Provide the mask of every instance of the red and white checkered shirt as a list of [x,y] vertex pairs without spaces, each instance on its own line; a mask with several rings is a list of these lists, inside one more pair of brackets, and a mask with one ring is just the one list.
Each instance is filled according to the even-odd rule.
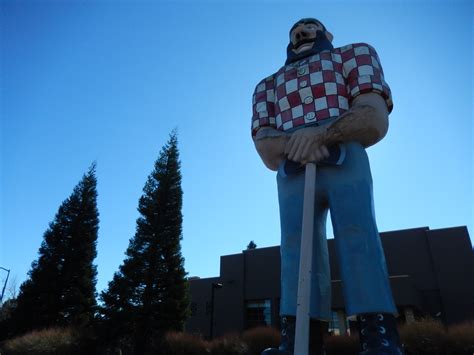
[[385,100],[390,113],[393,107],[390,88],[385,81],[382,68],[377,54],[374,48],[364,43],[357,43],[316,54],[282,67],[279,71],[263,80],[256,87],[253,98],[252,135],[255,135],[259,128],[269,126],[284,131],[305,125],[309,125],[322,120],[337,117],[349,109],[352,100],[360,94],[371,92],[379,93]]

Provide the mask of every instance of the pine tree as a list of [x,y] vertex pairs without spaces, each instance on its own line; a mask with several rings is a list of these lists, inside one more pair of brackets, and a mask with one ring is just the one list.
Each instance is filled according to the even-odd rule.
[[44,234],[43,241],[39,250],[39,257],[32,264],[28,279],[21,285],[16,307],[12,317],[14,335],[33,329],[46,327],[67,325],[86,326],[92,319],[96,310],[95,290],[97,271],[93,261],[96,256],[96,247],[99,221],[98,217],[95,166],[94,163],[89,170],[75,187],[70,197],[61,204],[55,217]]
[[252,250],[257,248],[257,246],[253,240],[251,240],[247,246],[246,250],[247,249],[248,250]]
[[118,342],[133,349],[135,354],[146,354],[156,348],[166,332],[172,330],[179,331],[183,329],[188,312],[188,290],[180,242],[182,238],[182,197],[180,164],[176,132],[172,132],[168,142],[163,148],[145,185],[139,203],[138,210],[141,216],[137,219],[135,236],[131,240],[123,263],[115,274],[106,291],[102,292],[101,297],[103,304],[101,311],[104,327],[107,331],[109,340]]

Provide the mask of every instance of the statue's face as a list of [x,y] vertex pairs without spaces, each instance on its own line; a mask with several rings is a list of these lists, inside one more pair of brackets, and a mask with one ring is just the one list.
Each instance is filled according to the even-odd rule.
[[318,23],[310,22],[308,23],[300,23],[291,31],[290,36],[290,40],[293,46],[292,51],[296,54],[298,54],[309,49],[311,49],[314,43],[317,39],[318,32],[319,30],[321,34],[325,32],[324,27]]

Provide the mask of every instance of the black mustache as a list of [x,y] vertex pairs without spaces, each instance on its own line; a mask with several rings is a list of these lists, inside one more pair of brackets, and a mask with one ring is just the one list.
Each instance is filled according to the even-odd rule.
[[305,39],[297,42],[296,44],[292,45],[292,49],[295,49],[299,47],[304,44],[310,43],[314,43],[316,40],[316,38],[312,38],[314,39]]
[[311,38],[303,39],[299,41],[294,45],[293,45],[291,49],[295,49],[304,44],[311,43],[313,43],[319,40],[323,39],[327,38],[326,37],[323,31],[317,29],[315,38]]

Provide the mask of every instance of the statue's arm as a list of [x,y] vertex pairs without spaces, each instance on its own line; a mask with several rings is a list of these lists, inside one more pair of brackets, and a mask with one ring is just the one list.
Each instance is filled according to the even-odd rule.
[[282,160],[285,159],[285,148],[289,138],[289,136],[283,132],[271,127],[261,127],[253,138],[253,140],[257,151],[265,166],[271,170],[277,171],[279,165]]
[[360,43],[347,46],[353,49],[344,53],[351,53],[343,58],[343,70],[348,90],[352,99],[350,110],[341,115],[339,119],[327,128],[326,144],[332,144],[336,142],[358,141],[366,148],[380,141],[386,134],[388,129],[388,114],[393,108],[391,91],[385,80],[383,71],[378,54],[373,47],[365,43]]
[[354,99],[350,110],[346,112],[337,120],[328,127],[326,132],[325,143],[329,145],[340,142],[357,141],[365,147],[368,147],[375,144],[385,137],[388,130],[389,124],[388,116],[389,112],[385,101],[383,97],[376,93],[366,93],[358,96]]
[[284,152],[289,136],[276,128],[275,107],[275,79],[273,75],[262,80],[256,87],[253,97],[252,136],[255,147],[265,166],[271,170],[276,171],[280,163],[285,157]]
[[308,127],[297,130],[292,134],[285,148],[285,152],[290,160],[301,162],[303,164],[312,161],[318,162],[329,156],[328,147],[335,144],[353,141],[357,141],[365,147],[371,146],[381,140],[386,134],[388,130],[388,110],[386,102],[382,96],[376,93],[368,93],[357,96],[353,101],[350,110],[341,115],[337,120],[328,126],[325,125],[312,127]]
[[301,128],[290,135],[270,127],[261,127],[253,138],[256,149],[266,167],[276,172],[281,161],[286,158],[303,163],[310,161],[319,161],[330,156],[327,147],[339,143],[354,141],[361,143],[364,147],[368,147],[380,141],[386,135],[389,126],[387,105],[383,97],[376,93],[368,93],[360,95],[353,100],[350,110],[346,112],[330,125]]

